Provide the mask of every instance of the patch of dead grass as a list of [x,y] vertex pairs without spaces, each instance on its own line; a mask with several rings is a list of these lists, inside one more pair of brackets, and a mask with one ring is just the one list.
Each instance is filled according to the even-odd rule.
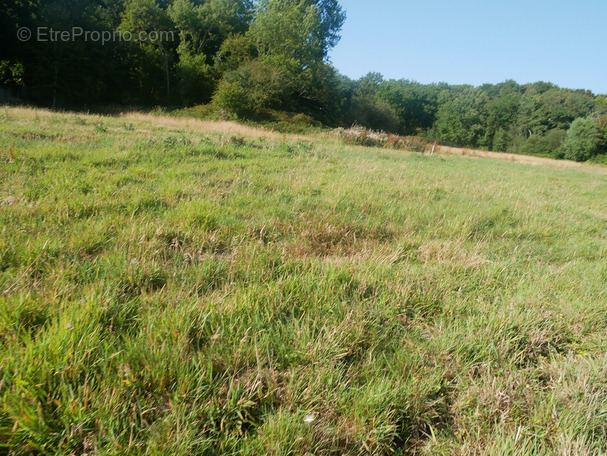
[[547,166],[559,168],[572,168],[581,169],[586,171],[591,170],[601,174],[607,174],[607,169],[604,167],[571,161],[569,160],[555,159],[517,154],[489,151],[452,147],[442,145],[435,148],[435,153],[441,155],[454,155],[484,158],[490,158],[531,165],[542,166]]
[[302,140],[307,137],[283,134],[259,127],[255,127],[244,125],[229,121],[224,121],[204,120],[192,118],[182,118],[166,116],[155,116],[139,113],[121,113],[118,117],[130,120],[150,122],[153,126],[170,127],[180,129],[195,129],[224,135],[239,136],[257,139],[260,138],[271,140],[282,140],[293,139]]
[[346,223],[336,223],[329,221],[310,221],[291,228],[294,238],[287,248],[288,252],[298,257],[350,257],[354,255],[359,256],[366,252],[369,256],[381,243],[391,241],[392,232],[361,227]]
[[425,263],[433,262],[437,262],[441,264],[457,265],[467,268],[477,268],[489,262],[476,250],[470,251],[464,247],[462,242],[457,240],[437,241],[433,240],[424,242],[417,248],[416,255],[417,259]]

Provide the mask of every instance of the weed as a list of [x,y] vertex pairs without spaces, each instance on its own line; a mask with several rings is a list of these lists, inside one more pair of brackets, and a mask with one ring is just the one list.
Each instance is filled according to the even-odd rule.
[[107,131],[107,127],[100,121],[98,121],[98,122],[94,124],[94,128],[97,133],[106,133]]

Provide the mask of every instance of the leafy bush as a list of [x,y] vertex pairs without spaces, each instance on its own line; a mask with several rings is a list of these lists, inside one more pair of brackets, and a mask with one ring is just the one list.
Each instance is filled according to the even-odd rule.
[[173,115],[187,117],[192,117],[199,118],[203,119],[214,118],[216,114],[216,107],[211,103],[207,104],[203,104],[197,105],[187,108],[180,109],[172,112]]
[[288,95],[289,87],[288,80],[281,69],[260,61],[248,61],[235,70],[227,73],[219,85],[213,99],[217,107],[239,117],[252,116],[258,116],[265,113],[269,109],[282,107]]
[[266,122],[261,122],[260,124],[275,131],[287,133],[291,133],[306,134],[322,128],[322,123],[307,114],[270,110],[268,113],[269,120]]
[[178,81],[178,86],[182,102],[186,106],[199,103],[208,103],[215,88],[216,80],[217,77],[213,68],[206,63],[206,56],[202,55],[192,55],[185,53],[181,57],[177,65]]
[[599,133],[593,118],[587,117],[585,118],[578,118],[573,121],[569,130],[563,147],[565,158],[577,161],[585,161],[598,153],[599,139]]
[[355,95],[352,100],[351,112],[352,122],[372,130],[377,130],[398,131],[400,122],[396,111],[392,108],[388,102],[376,99],[369,96],[363,96]]
[[603,114],[598,116],[596,120],[596,124],[598,129],[599,137],[599,149],[601,153],[607,153],[607,114]]
[[493,150],[503,152],[507,150],[508,145],[512,140],[511,135],[503,128],[498,130],[495,134],[493,138]]
[[221,80],[213,97],[213,104],[218,110],[224,113],[224,117],[229,117],[233,115],[240,117],[244,116],[250,111],[251,103],[247,93],[237,83]]
[[547,132],[545,135],[533,134],[527,138],[521,137],[514,140],[507,152],[529,155],[550,156],[556,158],[561,154],[561,149],[567,133],[563,130],[558,129],[554,129]]
[[339,128],[335,130],[336,134],[341,137],[345,144],[371,147],[379,147],[420,152],[424,152],[428,144],[428,139],[417,136],[399,136],[388,133],[369,130],[359,126],[348,129]]

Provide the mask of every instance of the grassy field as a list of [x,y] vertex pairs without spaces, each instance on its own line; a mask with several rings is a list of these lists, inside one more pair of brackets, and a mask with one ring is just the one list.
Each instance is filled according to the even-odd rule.
[[115,118],[2,107],[0,123],[0,454],[114,455],[389,455],[394,454],[595,455],[607,452],[607,176],[593,168],[561,169],[458,156],[436,156],[342,145],[328,136],[294,137],[227,124],[207,124],[141,116]]

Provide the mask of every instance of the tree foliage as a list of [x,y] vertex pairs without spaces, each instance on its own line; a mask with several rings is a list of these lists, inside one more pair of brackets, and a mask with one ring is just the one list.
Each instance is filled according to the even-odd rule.
[[599,132],[593,119],[589,117],[584,118],[578,118],[574,120],[570,127],[563,147],[564,151],[564,155],[566,159],[578,161],[583,161],[587,160],[598,153],[599,139]]
[[258,60],[251,60],[226,74],[217,91],[214,99],[219,108],[223,109],[230,113],[234,114],[238,117],[257,116],[263,115],[269,109],[280,109],[284,104],[289,92],[289,82],[285,73],[278,68]]
[[[607,153],[607,95],[596,96],[589,91],[564,89],[543,81],[530,84],[518,84],[513,80],[479,86],[419,83],[405,79],[387,81],[380,73],[369,73],[356,81],[339,74],[328,60],[330,50],[338,43],[346,15],[336,0],[20,0],[0,0],[0,86],[24,101],[61,108],[88,108],[106,104],[184,107],[199,104],[210,104],[201,112],[240,117],[271,118],[293,118],[298,112],[328,126],[350,126],[354,124],[398,134],[423,136],[450,145],[584,160],[595,154]],[[39,25],[62,31],[78,26],[84,31],[110,31],[131,32],[135,38],[129,41],[113,40],[103,43],[81,39],[20,42],[15,34],[21,26],[35,30]],[[170,32],[172,39],[156,40],[137,40],[137,32]]]
[[257,7],[255,18],[250,28],[250,36],[260,55],[280,55],[293,60],[303,69],[322,62],[326,59],[329,50],[335,46],[339,40],[339,32],[345,19],[345,15],[336,0],[260,0]]
[[439,108],[436,120],[436,128],[441,138],[444,142],[469,147],[482,147],[486,146],[486,138],[484,125],[486,124],[488,116],[488,97],[482,90],[474,88],[467,88],[463,93]]

